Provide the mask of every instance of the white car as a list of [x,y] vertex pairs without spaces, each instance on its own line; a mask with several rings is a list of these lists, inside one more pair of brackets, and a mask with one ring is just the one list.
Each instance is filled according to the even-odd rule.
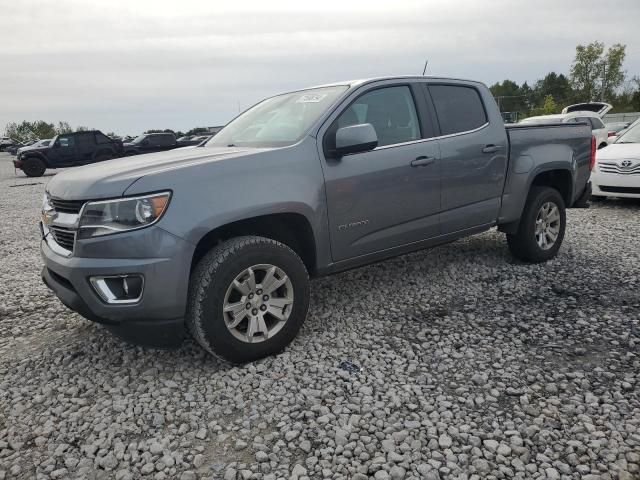
[[563,109],[561,114],[538,116],[530,117],[517,122],[522,124],[531,123],[535,124],[552,123],[561,123],[578,122],[591,124],[592,129],[592,133],[596,140],[597,149],[600,149],[608,145],[608,138],[609,132],[602,120],[603,115],[613,108],[611,105],[603,102],[590,102],[567,106]]
[[604,149],[597,152],[596,157],[596,164],[591,176],[593,197],[617,197],[640,198],[640,122],[636,122],[620,135],[615,142]]

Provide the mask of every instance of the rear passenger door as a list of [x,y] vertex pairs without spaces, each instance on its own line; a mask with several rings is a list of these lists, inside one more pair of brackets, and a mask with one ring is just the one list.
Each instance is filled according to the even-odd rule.
[[496,110],[492,123],[485,102],[494,101],[490,98],[483,98],[489,91],[484,92],[472,85],[453,83],[430,83],[425,85],[427,94],[433,103],[440,130],[439,135],[441,175],[441,209],[440,222],[442,233],[446,234],[495,222],[499,212],[507,165],[507,149],[508,143],[504,126]]
[[77,150],[77,158],[75,163],[80,164],[84,164],[91,163],[93,159],[96,148],[95,140],[95,136],[93,132],[82,133],[76,134]]

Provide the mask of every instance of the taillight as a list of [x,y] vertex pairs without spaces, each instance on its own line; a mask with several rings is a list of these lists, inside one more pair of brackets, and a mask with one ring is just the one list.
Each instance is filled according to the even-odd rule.
[[613,131],[609,131],[608,133],[608,137],[611,137],[616,136],[616,132]]
[[592,136],[591,141],[591,150],[590,155],[589,170],[592,171],[595,166],[596,160],[596,149],[597,151],[596,145],[596,141],[595,136]]

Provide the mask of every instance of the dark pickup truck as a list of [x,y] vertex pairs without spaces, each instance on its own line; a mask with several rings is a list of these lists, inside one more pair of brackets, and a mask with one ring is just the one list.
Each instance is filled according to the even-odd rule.
[[57,135],[48,144],[24,150],[13,161],[15,168],[20,169],[29,177],[38,177],[43,175],[47,169],[71,167],[99,162],[120,157],[123,153],[122,143],[108,137],[98,130],[69,133]]
[[138,136],[130,142],[124,143],[124,154],[127,156],[158,152],[174,149],[181,146],[177,141],[175,135],[172,133],[149,133]]
[[584,205],[590,193],[589,179],[596,149],[588,124],[523,125],[505,128],[495,101],[485,85],[473,81],[426,77],[398,77],[340,83],[287,93],[264,100],[237,117],[203,146],[117,160],[62,172],[48,183],[42,211],[43,279],[66,306],[134,341],[165,345],[179,343],[187,329],[206,350],[234,362],[248,361],[278,352],[294,339],[306,316],[310,292],[309,276],[325,275],[451,241],[495,227],[506,234],[511,253],[522,261],[543,262],[556,256],[565,235],[566,208]]

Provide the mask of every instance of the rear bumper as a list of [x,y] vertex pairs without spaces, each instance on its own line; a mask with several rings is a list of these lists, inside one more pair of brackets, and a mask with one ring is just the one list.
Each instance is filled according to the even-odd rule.
[[571,207],[574,208],[589,208],[589,200],[592,194],[592,184],[589,180],[586,185],[583,191],[580,195],[575,201]]

